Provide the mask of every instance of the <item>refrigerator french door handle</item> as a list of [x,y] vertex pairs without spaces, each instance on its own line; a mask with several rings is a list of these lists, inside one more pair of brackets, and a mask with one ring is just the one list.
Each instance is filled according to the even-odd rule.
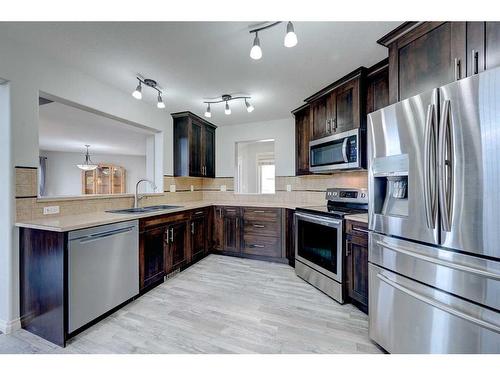
[[[441,121],[439,129],[438,163],[439,167],[438,177],[439,183],[439,200],[443,230],[449,232],[451,231],[451,223],[452,211],[451,213],[452,202],[453,172],[453,140],[450,112],[450,100],[445,100],[443,104],[443,108],[441,116]],[[449,159],[446,159],[447,150]]]
[[426,296],[420,294],[390,279],[381,273],[377,273],[377,278],[385,283],[402,292],[418,300],[438,309],[470,322],[497,333],[500,333],[500,327],[496,325],[478,318],[472,316]]
[[[435,104],[429,104],[426,117],[424,153],[424,200],[427,225],[430,229],[434,229],[436,225],[436,211],[437,206],[436,201],[437,195],[435,187],[436,180],[435,171],[435,135],[436,137],[435,128]],[[434,154],[434,158],[430,157]]]

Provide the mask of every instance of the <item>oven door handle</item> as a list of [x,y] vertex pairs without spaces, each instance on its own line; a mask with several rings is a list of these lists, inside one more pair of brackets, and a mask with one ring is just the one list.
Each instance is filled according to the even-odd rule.
[[342,225],[342,221],[336,219],[324,218],[316,216],[303,213],[295,213],[295,214],[298,219],[306,221],[323,225],[332,226],[338,227]]

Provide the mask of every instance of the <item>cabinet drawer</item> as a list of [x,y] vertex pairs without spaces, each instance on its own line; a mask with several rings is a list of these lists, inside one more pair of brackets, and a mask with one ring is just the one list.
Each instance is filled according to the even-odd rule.
[[239,216],[240,209],[238,208],[240,207],[223,207],[222,210],[223,216],[228,217],[235,217]]
[[354,236],[358,236],[368,238],[368,224],[366,223],[356,221],[346,220],[346,233]]
[[243,209],[243,217],[245,221],[266,222],[280,222],[281,218],[281,209],[277,208],[268,208],[248,207]]
[[244,220],[244,234],[252,234],[257,235],[266,236],[281,237],[281,223],[278,221],[274,222],[270,221],[252,220]]
[[281,237],[268,237],[259,235],[255,235],[245,234],[242,252],[245,254],[262,256],[275,257],[281,257]]

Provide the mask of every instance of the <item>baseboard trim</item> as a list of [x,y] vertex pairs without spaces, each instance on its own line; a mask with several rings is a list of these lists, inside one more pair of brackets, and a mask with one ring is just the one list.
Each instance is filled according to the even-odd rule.
[[21,322],[20,317],[16,319],[9,321],[7,321],[0,319],[0,331],[5,334],[9,334],[21,328]]

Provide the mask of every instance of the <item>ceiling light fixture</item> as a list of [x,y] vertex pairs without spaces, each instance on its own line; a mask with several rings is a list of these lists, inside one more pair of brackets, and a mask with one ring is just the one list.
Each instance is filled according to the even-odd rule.
[[151,79],[144,78],[140,75],[137,75],[136,78],[139,82],[135,90],[132,94],[133,97],[139,100],[143,99],[142,98],[142,84],[143,84],[157,91],[158,95],[158,97],[157,108],[161,109],[165,108],[165,104],[162,99],[163,91],[162,89],[155,80]]
[[246,108],[249,113],[253,111],[255,107],[248,101],[252,98],[249,96],[238,96],[234,97],[228,94],[223,94],[220,99],[205,101],[203,103],[207,104],[207,108],[205,112],[205,117],[211,118],[211,107],[210,109],[211,104],[225,103],[225,115],[231,115],[231,109],[229,105],[229,101],[236,100],[244,100]]
[[260,46],[260,41],[258,36],[258,32],[256,32],[255,35],[254,42],[253,40],[253,45],[250,52],[250,57],[255,60],[258,60],[262,58],[262,50]]
[[83,164],[78,164],[77,167],[82,170],[87,171],[94,170],[99,166],[95,164],[94,164],[91,159],[90,157],[89,150],[90,145],[85,145],[86,149],[85,158],[85,160]]
[[[276,26],[282,23],[282,20],[277,22],[267,22],[263,24],[253,25],[249,33],[253,34],[254,32],[255,35],[252,47],[250,53],[250,57],[255,60],[258,60],[262,58],[262,50],[260,46],[260,40],[258,36],[259,32]],[[286,29],[286,34],[284,40],[284,46],[288,48],[293,47],[297,45],[297,36],[294,31],[294,27],[291,21],[288,21]]]
[[284,46],[288,48],[290,48],[296,46],[298,41],[294,29],[292,22],[289,21],[287,25],[285,38],[284,39]]
[[166,108],[165,107],[165,103],[163,102],[161,94],[159,92],[158,97],[157,108],[162,109]]
[[208,103],[207,108],[204,115],[206,116],[204,117],[210,118],[211,116],[211,112],[210,103]]
[[248,113],[250,113],[254,110],[254,106],[250,103],[248,102],[246,98],[245,97],[245,102],[246,108]]

